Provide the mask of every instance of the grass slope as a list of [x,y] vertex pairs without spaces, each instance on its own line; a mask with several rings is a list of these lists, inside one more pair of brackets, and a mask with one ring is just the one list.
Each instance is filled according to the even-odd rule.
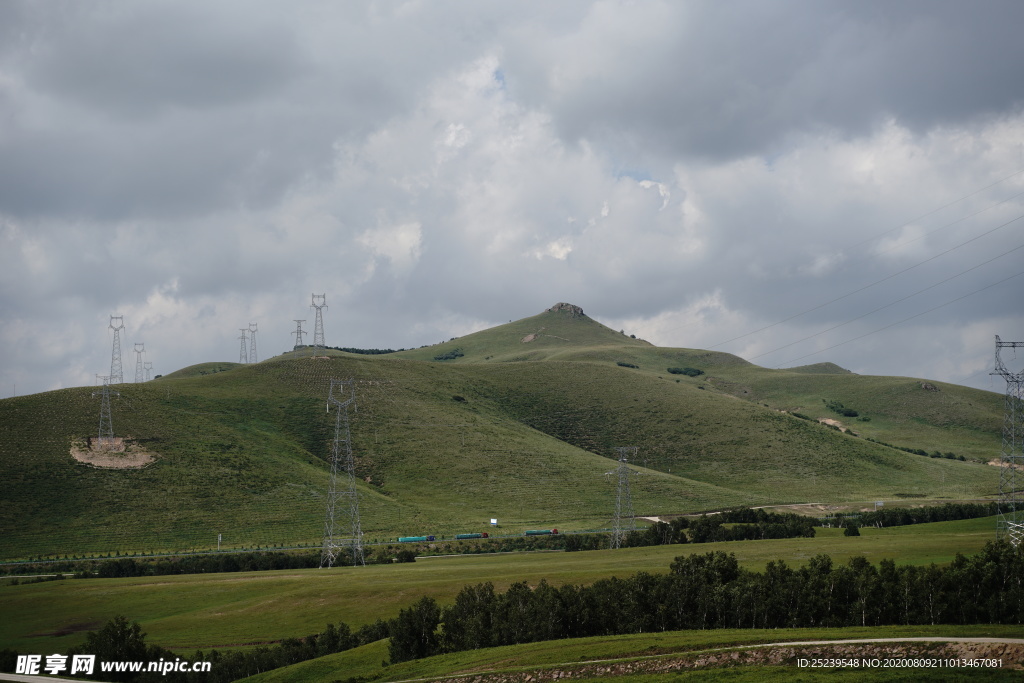
[[[740,648],[767,643],[876,638],[949,637],[1017,638],[1020,634],[1018,627],[997,625],[964,626],[897,626],[866,628],[677,631],[660,633],[581,638],[496,647],[442,655],[385,666],[388,656],[386,640],[243,679],[250,683],[328,683],[349,678],[368,681],[404,681],[449,676],[528,672],[536,677],[557,668],[565,669],[588,662],[610,663],[651,657],[680,656],[723,648]],[[835,680],[837,676],[847,680],[917,680],[960,680],[945,670],[934,678],[922,677],[928,670],[898,670],[898,675],[886,676],[887,671],[881,668],[859,671],[797,669],[793,666],[762,667],[716,668],[658,674],[613,677],[617,681],[642,681],[715,680],[748,681]],[[971,672],[969,680],[1019,680],[1020,671]],[[596,680],[574,676],[572,680]]]
[[[123,384],[112,402],[115,431],[158,458],[142,470],[99,469],[73,460],[70,445],[97,432],[99,399],[86,387],[0,400],[0,559],[213,548],[220,533],[225,549],[320,544],[335,414],[325,411],[330,378],[355,378],[358,409],[351,415],[363,528],[369,542],[403,536],[481,531],[496,516],[509,534],[536,527],[583,529],[607,527],[615,504],[614,447],[637,445],[631,500],[638,515],[678,514],[728,506],[927,497],[937,499],[994,496],[999,470],[980,463],[998,452],[1002,402],[999,395],[918,379],[858,376],[823,364],[783,371],[760,368],[732,355],[691,349],[663,349],[611,330],[566,306],[426,349],[370,357],[328,350],[326,359],[292,352],[258,364],[210,363],[192,366],[145,384]],[[871,420],[849,422],[859,438],[818,424],[815,418],[837,417],[824,402],[839,401]],[[894,444],[969,455],[973,462],[926,458],[867,441],[867,437]],[[705,372],[697,377],[668,374],[668,367],[693,367]],[[430,359],[457,349],[464,355],[436,363]]]

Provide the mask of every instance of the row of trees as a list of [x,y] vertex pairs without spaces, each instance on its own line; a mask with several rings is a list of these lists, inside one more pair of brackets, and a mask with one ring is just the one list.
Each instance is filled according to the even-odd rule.
[[555,588],[543,581],[535,588],[518,582],[502,593],[488,583],[463,588],[452,606],[441,608],[430,598],[424,598],[390,622],[390,655],[393,662],[462,650],[553,639],[687,629],[869,626],[899,624],[1024,624],[1024,551],[1003,542],[988,544],[980,554],[968,558],[959,554],[949,566],[898,566],[888,559],[875,566],[860,556],[838,566],[826,554],[815,557],[798,570],[774,560],[760,573],[740,568],[734,555],[719,552],[675,558],[667,575],[640,573],[626,579],[608,578],[586,587],[570,585]]
[[[741,540],[755,540],[806,537],[814,537],[816,520],[809,517],[786,513],[771,513],[761,509],[739,508],[712,515],[703,515],[693,519],[682,517],[666,522],[657,522],[647,528],[630,532],[622,542],[622,547],[639,547],[659,545]],[[608,537],[604,534],[566,535],[564,543],[566,551],[593,550],[608,547]]]
[[842,526],[850,519],[855,519],[858,525],[865,526],[887,527],[946,521],[981,518],[999,514],[999,503],[992,502],[983,504],[959,503],[949,503],[937,506],[914,508],[883,508],[870,512],[848,515],[836,514],[835,519],[838,525]]

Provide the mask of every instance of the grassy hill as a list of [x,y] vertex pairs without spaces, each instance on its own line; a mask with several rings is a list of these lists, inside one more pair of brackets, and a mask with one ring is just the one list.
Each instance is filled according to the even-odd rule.
[[[216,548],[219,533],[225,548],[320,544],[335,414],[325,411],[330,378],[354,378],[358,409],[350,415],[366,541],[410,535],[482,531],[493,516],[509,534],[537,527],[587,529],[608,527],[615,503],[614,459],[616,446],[637,446],[631,498],[637,515],[679,514],[728,506],[918,498],[975,498],[996,494],[999,470],[984,464],[998,453],[1002,414],[1001,395],[925,380],[854,375],[828,363],[782,371],[761,368],[732,355],[692,349],[659,348],[601,325],[572,305],[561,304],[541,314],[430,347],[388,355],[360,355],[328,350],[325,359],[293,352],[256,364],[204,363],[143,384],[120,385],[112,404],[115,435],[125,438],[129,451],[155,458],[140,469],[103,469],[77,461],[70,451],[97,432],[100,400],[86,387],[0,400],[0,559]],[[868,440],[965,456],[966,461],[916,455]],[[835,412],[837,403],[858,413],[852,419]],[[688,367],[694,376],[668,372]]]

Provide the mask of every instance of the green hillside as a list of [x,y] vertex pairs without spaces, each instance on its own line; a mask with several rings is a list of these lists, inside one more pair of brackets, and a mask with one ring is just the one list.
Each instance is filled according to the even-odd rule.
[[[115,434],[126,439],[127,453],[112,456],[115,465],[135,461],[141,468],[113,469],[79,462],[70,453],[97,433],[100,399],[87,387],[0,400],[0,559],[216,548],[219,534],[223,549],[320,544],[335,414],[325,411],[330,378],[354,378],[358,409],[350,415],[364,531],[368,542],[410,535],[482,531],[495,516],[506,534],[538,527],[588,529],[608,527],[615,505],[615,447],[637,446],[631,499],[637,516],[671,515],[738,505],[994,496],[999,470],[984,463],[998,454],[1003,402],[998,394],[924,380],[854,375],[828,363],[782,371],[761,368],[729,354],[657,347],[607,328],[566,303],[541,314],[430,347],[388,355],[358,355],[329,350],[325,359],[293,352],[256,364],[204,363],[147,383],[120,385],[112,403]],[[883,443],[965,458],[925,457],[898,450]],[[835,405],[858,412],[855,418],[838,414]]]

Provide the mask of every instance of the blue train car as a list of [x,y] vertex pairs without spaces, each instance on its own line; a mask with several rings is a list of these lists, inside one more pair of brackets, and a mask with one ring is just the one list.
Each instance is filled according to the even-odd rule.
[[403,537],[399,537],[398,542],[426,542],[435,540],[435,536],[431,535],[427,536],[421,536]]
[[526,536],[553,535],[559,533],[557,529],[551,529],[549,530],[527,530],[525,533]]
[[484,532],[482,533],[476,533],[458,534],[454,537],[458,540],[472,539],[485,538],[489,537],[488,533]]

